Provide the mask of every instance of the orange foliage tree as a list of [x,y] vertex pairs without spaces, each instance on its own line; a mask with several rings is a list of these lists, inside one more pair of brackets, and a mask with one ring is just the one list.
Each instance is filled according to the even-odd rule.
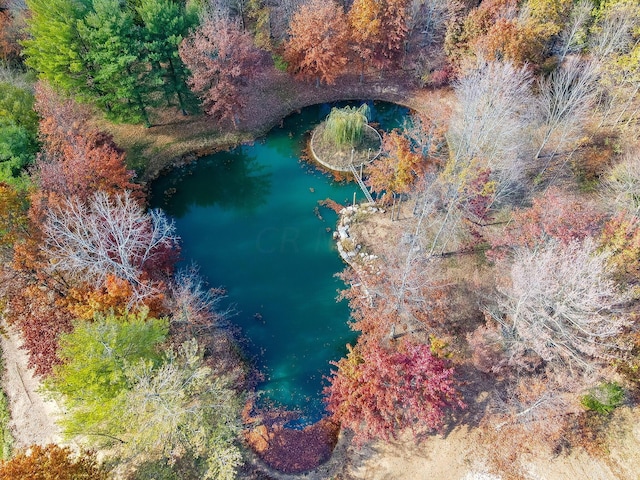
[[632,216],[625,212],[621,212],[607,222],[603,228],[600,240],[603,249],[610,254],[609,261],[615,272],[616,278],[622,282],[633,284],[640,282],[640,222],[636,216]]
[[367,183],[375,193],[385,192],[394,195],[410,192],[411,188],[428,170],[429,164],[422,154],[414,151],[409,138],[397,131],[389,132],[383,135],[383,156],[375,161],[368,169]]
[[407,0],[355,0],[349,12],[348,17],[354,49],[357,55],[363,62],[363,71],[365,63],[370,62],[377,68],[384,68],[397,65],[402,55],[404,45],[408,30],[407,23]]
[[0,480],[80,480],[84,479],[99,480],[106,480],[108,476],[107,470],[98,465],[94,454],[90,452],[84,452],[78,455],[74,454],[69,447],[60,447],[54,444],[50,444],[46,446],[34,445],[27,450],[18,452],[11,460],[0,463]]
[[11,246],[26,233],[28,221],[26,213],[27,209],[27,199],[25,194],[17,190],[8,184],[0,182],[0,253],[6,253],[6,249],[10,249]]
[[289,71],[298,77],[305,80],[316,79],[318,83],[322,82],[333,84],[337,78],[343,71],[348,61],[348,51],[349,31],[346,17],[341,6],[337,5],[333,1],[314,0],[301,6],[293,16],[290,23],[290,37],[284,47],[284,57],[289,65]]
[[572,2],[568,0],[529,0],[520,5],[514,0],[488,0],[471,10],[466,17],[451,24],[447,35],[446,50],[450,59],[458,65],[467,57],[479,56],[488,61],[502,60],[511,62],[515,65],[540,65],[550,52],[551,40],[559,34],[568,18]]
[[146,296],[143,303],[136,302],[135,291],[130,282],[109,274],[102,285],[96,286],[89,284],[83,284],[70,288],[58,304],[68,310],[74,319],[92,320],[101,315],[113,314],[117,316],[124,316],[128,313],[136,314],[143,310],[147,311],[150,317],[159,317],[165,315],[167,311],[165,294],[162,290]]

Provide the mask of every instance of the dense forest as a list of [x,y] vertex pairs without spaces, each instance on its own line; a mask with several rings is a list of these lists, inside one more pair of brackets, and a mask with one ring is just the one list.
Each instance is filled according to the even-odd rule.
[[[538,450],[560,455],[579,448],[604,459],[610,450],[612,419],[637,418],[640,395],[640,325],[637,317],[640,271],[640,7],[635,0],[141,0],[0,0],[0,304],[3,328],[18,332],[44,392],[64,407],[60,423],[66,444],[12,450],[6,401],[0,397],[3,438],[0,479],[33,478],[45,469],[65,478],[265,478],[253,458],[289,472],[308,471],[327,458],[295,459],[268,445],[278,433],[260,425],[260,412],[252,411],[253,374],[241,353],[222,302],[224,291],[209,288],[195,266],[179,270],[180,240],[164,212],[148,208],[144,165],[109,132],[141,125],[148,136],[167,118],[198,118],[216,139],[231,133],[259,134],[247,127],[249,117],[269,116],[273,102],[303,93],[307,105],[329,88],[353,100],[353,91],[381,93],[380,85],[393,87],[394,100],[416,108],[405,128],[383,134],[383,154],[364,174],[380,209],[356,213],[350,220],[353,239],[342,240],[342,251],[366,250],[368,255],[352,255],[342,275],[357,341],[335,365],[325,393],[328,416],[320,427],[331,435],[309,434],[309,443],[323,439],[333,449],[339,428],[356,449],[377,441],[401,440],[417,443],[462,425],[481,434],[488,469],[506,478],[526,478],[519,456]],[[333,478],[350,478],[344,469],[330,473]],[[633,473],[618,464],[620,479]]]

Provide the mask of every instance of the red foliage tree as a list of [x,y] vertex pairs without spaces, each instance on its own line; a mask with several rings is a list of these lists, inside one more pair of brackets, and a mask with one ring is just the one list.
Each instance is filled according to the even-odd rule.
[[[60,198],[76,197],[85,202],[98,190],[114,195],[125,190],[133,192],[136,197],[142,199],[141,187],[133,182],[134,172],[126,168],[125,155],[114,143],[112,137],[87,126],[89,116],[88,112],[71,100],[64,100],[43,83],[36,85],[36,109],[40,116],[40,135],[43,147],[36,166],[36,172],[39,178],[41,190],[45,197],[51,197],[51,193]],[[33,203],[37,206],[41,199],[36,196]]]
[[135,197],[141,199],[142,194],[140,185],[133,183],[134,172],[127,169],[125,162],[125,154],[117,148],[110,137],[96,131],[92,131],[69,137],[65,146],[54,157],[40,156],[36,165],[36,171],[39,178],[41,191],[45,194],[54,194],[62,198],[76,197],[85,203],[97,191],[101,191],[111,195],[115,195],[126,190],[135,193]]
[[263,58],[263,53],[256,47],[250,34],[241,30],[238,24],[227,20],[207,20],[180,44],[179,51],[180,57],[192,73],[187,82],[191,88],[201,99],[205,112],[220,121],[230,120],[236,125],[238,120],[239,112],[245,105],[244,96],[250,80],[255,76]]
[[307,80],[315,79],[319,82],[333,84],[338,76],[342,73],[348,61],[348,52],[349,32],[346,17],[341,6],[337,5],[333,1],[314,0],[301,6],[293,16],[290,23],[289,40],[285,43],[284,56],[289,65],[289,71],[298,77]]
[[30,216],[25,235],[14,246],[11,261],[2,264],[0,271],[0,296],[5,302],[4,315],[8,322],[18,327],[22,333],[23,345],[29,356],[29,366],[35,369],[37,374],[46,375],[51,371],[52,366],[60,361],[56,355],[59,335],[72,330],[71,316],[67,310],[60,307],[59,303],[64,296],[66,285],[59,277],[47,274],[47,261],[40,249],[42,234],[38,224]]
[[551,188],[543,195],[534,199],[531,207],[515,211],[512,220],[504,231],[491,240],[494,256],[506,247],[525,247],[532,248],[545,244],[549,239],[554,239],[565,245],[573,241],[582,240],[587,237],[598,236],[605,216],[593,205],[554,188]]
[[[117,147],[111,136],[90,126],[91,114],[87,108],[57,94],[44,82],[38,82],[35,88],[36,98],[35,109],[40,117],[39,131],[42,147],[36,170],[39,174],[41,191],[46,195],[53,193],[63,198],[74,196],[85,202],[98,190],[111,194],[121,193],[126,190],[133,192],[136,198],[142,198],[141,187],[133,182],[135,174],[126,168],[124,152]],[[38,199],[34,198],[32,203],[38,203]]]
[[355,432],[355,441],[360,443],[373,438],[389,439],[404,431],[410,431],[415,435],[424,434],[442,428],[447,409],[451,407],[464,408],[464,404],[454,386],[454,369],[446,367],[445,361],[433,355],[429,345],[404,345],[397,351],[389,350],[376,342],[363,344],[359,342],[355,348],[351,348],[347,357],[334,364],[339,368],[330,378],[331,385],[325,389],[327,407],[337,421]]
[[79,480],[83,479],[102,480],[107,480],[107,470],[101,467],[96,460],[95,455],[91,452],[84,452],[76,455],[69,447],[60,447],[54,444],[50,444],[46,446],[34,445],[27,450],[18,452],[11,460],[0,463],[0,480]]

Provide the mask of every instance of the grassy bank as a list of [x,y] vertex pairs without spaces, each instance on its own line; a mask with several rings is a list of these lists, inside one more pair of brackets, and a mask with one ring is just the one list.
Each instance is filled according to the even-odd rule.
[[[3,388],[0,388],[0,459],[5,460],[9,459],[11,455],[13,446],[13,437],[9,429],[10,415],[8,400]],[[4,376],[4,362],[0,356],[0,373]]]

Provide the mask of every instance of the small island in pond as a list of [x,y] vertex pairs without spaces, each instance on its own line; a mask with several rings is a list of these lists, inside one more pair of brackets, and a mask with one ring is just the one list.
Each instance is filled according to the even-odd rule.
[[313,159],[322,165],[330,169],[343,172],[348,172],[371,162],[381,154],[382,138],[376,129],[368,125],[368,106],[364,103],[360,108],[353,107],[333,108],[325,121],[320,124],[313,130],[310,141],[309,150]]

